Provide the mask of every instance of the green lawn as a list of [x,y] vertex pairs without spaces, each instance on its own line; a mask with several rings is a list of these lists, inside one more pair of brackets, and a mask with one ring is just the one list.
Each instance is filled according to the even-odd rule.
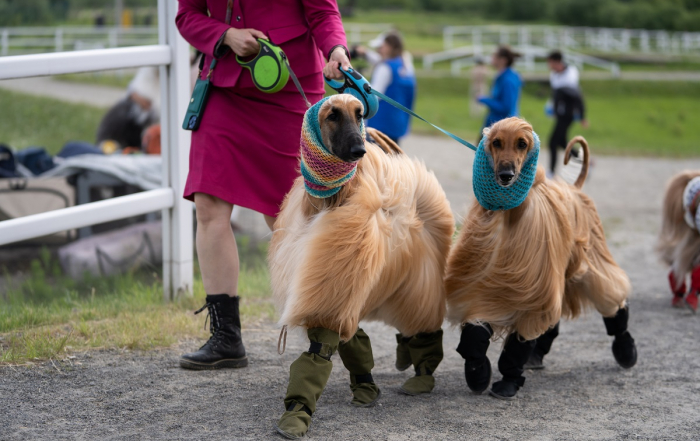
[[81,104],[68,103],[54,99],[34,96],[0,89],[0,142],[17,149],[33,146],[45,147],[49,153],[56,154],[67,141],[76,140],[94,142],[98,125],[106,109],[103,109]]
[[[164,302],[159,269],[147,269],[112,277],[86,277],[82,280],[74,281],[62,275],[57,262],[44,250],[41,257],[33,262],[24,280],[6,280],[7,288],[0,295],[0,364],[17,364],[48,359],[63,359],[72,352],[95,348],[113,348],[146,349],[169,346],[184,338],[197,338],[203,341],[208,337],[208,328],[204,328],[205,312],[194,317],[193,311],[203,305],[205,295],[199,273],[195,273],[194,295],[171,302]],[[244,236],[238,239],[243,264],[240,274],[239,291],[241,298],[241,314],[245,326],[253,326],[257,320],[274,320],[274,309],[270,297],[268,272],[264,260],[267,243],[249,243]]]
[[[592,150],[597,154],[648,155],[678,157],[700,156],[697,141],[700,137],[700,126],[695,121],[698,109],[697,98],[700,94],[700,83],[612,81],[585,81],[582,85],[586,99],[590,127],[585,130],[575,124],[569,135],[582,134],[589,140]],[[475,139],[483,121],[483,117],[471,117],[469,111],[469,81],[464,79],[446,78],[419,78],[416,111],[430,121],[467,139]],[[554,121],[544,115],[544,106],[548,97],[548,89],[543,84],[527,84],[523,92],[521,107],[522,116],[530,121],[544,142],[548,139]],[[413,120],[412,126],[415,133],[440,134],[422,121]]]

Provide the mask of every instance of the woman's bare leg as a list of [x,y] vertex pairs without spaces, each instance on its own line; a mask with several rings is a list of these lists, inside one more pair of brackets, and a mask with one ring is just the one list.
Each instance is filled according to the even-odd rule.
[[230,223],[230,218],[233,205],[216,197],[202,193],[195,193],[195,201],[197,221],[196,242],[197,254],[205,292],[209,294],[227,294],[232,297],[237,296],[237,288],[239,273],[239,259],[236,241]]

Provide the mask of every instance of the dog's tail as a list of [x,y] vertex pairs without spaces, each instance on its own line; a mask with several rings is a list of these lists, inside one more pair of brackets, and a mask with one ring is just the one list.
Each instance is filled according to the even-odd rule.
[[572,147],[577,143],[581,144],[583,156],[582,160],[583,160],[582,168],[578,177],[574,184],[578,189],[582,188],[587,176],[589,168],[589,157],[590,157],[588,144],[584,137],[580,136],[576,136],[569,142],[566,148],[564,160],[564,165],[568,164],[570,158]]
[[373,142],[381,148],[385,153],[390,154],[404,154],[401,148],[392,140],[388,136],[382,132],[373,128],[368,127],[366,130],[368,135],[372,138]]

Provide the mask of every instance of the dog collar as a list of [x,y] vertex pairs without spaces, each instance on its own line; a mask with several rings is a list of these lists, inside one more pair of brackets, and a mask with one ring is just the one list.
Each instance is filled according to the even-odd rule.
[[528,154],[519,174],[516,180],[506,188],[502,186],[496,181],[492,155],[485,150],[486,137],[483,137],[478,146],[473,166],[473,190],[478,201],[485,209],[494,211],[509,210],[517,207],[524,202],[535,180],[540,146],[540,140],[537,134],[533,132],[535,146]]
[[[305,114],[302,128],[300,144],[301,152],[300,168],[307,193],[316,198],[327,198],[339,192],[343,185],[351,181],[356,174],[357,162],[345,162],[330,152],[323,143],[319,125],[318,115],[320,108],[330,97],[326,97],[308,109]],[[362,138],[365,139],[365,128],[363,120],[360,127]]]

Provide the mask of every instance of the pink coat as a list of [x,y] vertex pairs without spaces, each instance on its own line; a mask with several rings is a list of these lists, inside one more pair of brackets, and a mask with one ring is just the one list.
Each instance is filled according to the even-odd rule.
[[[323,93],[322,69],[324,65],[324,59],[336,45],[348,46],[337,5],[334,0],[290,0],[280,1],[258,0],[234,0],[230,24],[225,23],[228,0],[180,0],[176,23],[181,34],[194,47],[206,54],[204,74],[208,71],[216,44],[229,27],[257,29],[267,35],[273,43],[280,45],[288,57],[292,68],[301,81],[307,93]],[[254,88],[250,74],[236,62],[234,54],[230,53],[221,58],[212,76],[212,84],[219,87]],[[290,80],[284,90],[295,91],[294,84]]]

